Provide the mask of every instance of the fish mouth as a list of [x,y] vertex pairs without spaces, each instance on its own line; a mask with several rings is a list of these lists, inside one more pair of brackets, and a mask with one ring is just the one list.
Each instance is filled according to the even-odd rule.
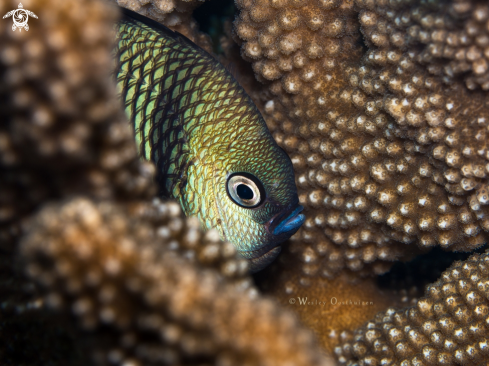
[[291,236],[294,232],[298,230],[305,220],[305,216],[301,213],[303,210],[303,206],[299,205],[295,205],[288,208],[289,209],[284,210],[270,219],[265,225],[269,233],[276,236],[287,233]]
[[240,251],[240,254],[245,258],[250,260],[262,257],[276,248],[279,244],[287,239],[294,234],[305,221],[305,216],[302,214],[303,206],[299,205],[292,205],[274,216],[264,225],[268,233],[274,236],[278,236],[277,240],[273,240],[273,242],[254,250],[244,251]]
[[305,221],[305,216],[301,213],[304,208],[300,205],[292,205],[287,208],[270,219],[265,225],[267,232],[277,237],[278,241],[267,245],[255,250],[249,251],[241,251],[240,255],[248,260],[250,264],[250,272],[255,273],[272,263],[281,251],[280,243],[284,241],[295,233]]
[[238,252],[241,257],[247,259],[250,265],[249,270],[250,273],[255,273],[263,269],[273,262],[278,255],[281,251],[281,247],[279,242],[274,242],[254,250],[244,251],[240,251]]

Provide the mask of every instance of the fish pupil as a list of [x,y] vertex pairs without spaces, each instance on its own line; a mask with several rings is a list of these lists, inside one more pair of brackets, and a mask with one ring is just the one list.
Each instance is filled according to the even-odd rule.
[[254,197],[252,189],[248,186],[244,184],[239,184],[236,188],[236,192],[239,197],[244,200],[250,200]]

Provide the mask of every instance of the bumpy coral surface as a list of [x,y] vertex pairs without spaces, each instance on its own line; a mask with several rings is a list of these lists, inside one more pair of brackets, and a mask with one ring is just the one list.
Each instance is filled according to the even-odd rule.
[[437,365],[472,365],[477,366],[486,365],[489,358],[488,320],[489,310],[489,252],[484,254],[471,256],[467,261],[454,263],[442,276],[438,281],[428,287],[426,296],[418,301],[415,306],[401,310],[390,309],[377,315],[372,321],[368,322],[339,346],[335,350],[341,365]]
[[365,33],[370,42],[378,46],[384,47],[389,44],[400,49],[407,49],[412,46],[418,47],[420,51],[416,56],[416,61],[427,66],[430,73],[442,76],[443,82],[452,83],[461,75],[469,89],[481,88],[485,90],[489,90],[489,7],[485,1],[436,1],[428,3],[417,3],[413,1],[403,1],[397,2],[396,7],[388,6],[386,1],[364,1],[358,1],[364,9],[361,13]]
[[[489,121],[487,94],[480,89],[469,91],[466,84],[479,68],[472,65],[467,74],[454,74],[450,78],[436,72],[435,64],[451,65],[449,59],[431,60],[425,56],[431,46],[410,36],[417,23],[423,23],[423,16],[445,5],[442,1],[416,7],[413,2],[359,1],[311,0],[307,1],[265,0],[241,0],[236,3],[241,11],[235,23],[235,31],[242,43],[242,55],[251,62],[258,78],[266,83],[273,96],[265,101],[265,117],[277,141],[290,155],[296,172],[301,202],[306,206],[307,220],[296,239],[303,244],[303,255],[312,250],[323,276],[332,277],[344,269],[362,274],[383,273],[389,268],[391,261],[414,254],[416,245],[423,250],[438,245],[445,249],[469,251],[485,243],[489,227],[486,132]],[[457,15],[462,3],[454,2],[447,9],[446,23],[432,21],[435,28],[447,32],[465,27],[467,18],[481,19],[481,1],[467,2],[463,17]],[[485,29],[480,25],[471,37],[484,36]]]
[[355,279],[354,283],[345,273],[333,279],[324,278],[321,274],[321,269],[318,257],[309,245],[304,251],[299,243],[294,242],[286,248],[277,261],[259,275],[258,282],[263,292],[274,297],[285,307],[296,312],[303,323],[314,331],[325,349],[332,352],[339,342],[344,340],[356,329],[363,325],[368,319],[372,319],[378,312],[384,311],[390,307],[404,307],[410,304],[411,294],[404,291],[393,291],[389,289],[379,289],[374,278]]
[[[79,354],[74,353],[71,345],[75,342],[68,327],[56,324],[57,317],[40,311],[42,303],[37,287],[23,275],[15,259],[17,239],[21,233],[22,223],[46,201],[82,192],[96,198],[123,200],[150,197],[154,191],[153,178],[154,166],[139,161],[130,128],[116,98],[115,86],[108,82],[112,68],[109,48],[113,41],[112,23],[117,17],[116,11],[98,2],[64,2],[46,1],[24,3],[26,8],[39,16],[29,19],[30,31],[12,31],[11,18],[0,24],[0,76],[2,85],[0,89],[0,235],[0,364],[76,364]],[[0,14],[18,7],[18,2],[5,1],[0,3]],[[83,356],[78,359],[83,365]]]
[[[2,236],[0,242],[0,364],[5,365],[38,365],[119,364],[123,365],[206,364],[217,363],[224,365],[328,364],[316,346],[310,331],[299,325],[292,313],[279,308],[275,302],[258,295],[247,274],[248,262],[237,257],[233,246],[219,241],[215,232],[201,233],[196,222],[183,218],[177,203],[146,202],[155,192],[152,181],[155,167],[138,159],[133,136],[116,95],[111,76],[112,66],[110,51],[114,35],[111,31],[116,15],[113,9],[98,1],[50,1],[26,5],[39,17],[31,20],[29,32],[13,33],[5,21],[0,29],[0,72],[2,76],[0,138],[0,204]],[[0,3],[0,11],[17,7],[12,3]],[[46,203],[61,200],[66,203],[53,203],[42,209]],[[86,197],[65,201],[75,195]],[[23,235],[22,246],[18,246],[18,238]]]
[[[0,24],[0,42],[2,46],[0,61],[1,87],[0,92],[0,304],[0,364],[85,364],[83,355],[73,351],[73,346],[76,342],[70,326],[58,324],[59,315],[42,311],[43,303],[37,286],[24,276],[16,258],[17,242],[23,222],[45,202],[82,192],[95,198],[126,200],[151,197],[154,191],[153,178],[154,167],[139,160],[134,144],[132,132],[116,98],[115,86],[108,82],[113,66],[109,51],[113,41],[112,24],[117,18],[117,12],[98,1],[73,2],[42,1],[24,3],[25,7],[36,14],[38,18],[29,18],[30,31],[12,31],[11,18]],[[18,6],[18,2],[5,1],[0,3],[0,12],[4,14]]]
[[[244,40],[243,51],[262,81],[270,79],[262,108],[278,141],[292,156],[309,221],[271,273],[274,277],[262,284],[286,306],[294,308],[308,325],[318,331],[325,346],[341,342],[336,354],[341,364],[411,361],[420,364],[483,365],[487,363],[488,253],[454,265],[413,308],[385,311],[354,333],[350,331],[391,301],[367,279],[353,284],[329,279],[348,267],[351,275],[385,271],[390,261],[413,251],[411,241],[426,249],[436,244],[449,249],[470,250],[486,240],[486,169],[486,87],[483,2],[431,2],[414,8],[413,3],[361,2],[273,0],[269,2],[240,0],[241,13],[236,33]],[[86,356],[99,364],[204,364],[218,361],[222,364],[325,364],[307,333],[288,312],[258,294],[245,274],[245,264],[232,254],[233,248],[199,232],[192,222],[179,216],[176,204],[135,202],[152,195],[152,167],[138,161],[130,132],[109,80],[111,24],[116,14],[100,2],[50,1],[25,5],[40,17],[29,21],[30,31],[12,33],[8,21],[0,29],[0,74],[2,78],[0,118],[0,294],[0,360],[2,364],[87,364]],[[30,230],[22,245],[23,267],[18,268],[14,250],[22,220]],[[47,207],[28,225],[26,219],[46,202],[76,194],[90,196]],[[339,301],[338,308],[300,304],[303,297],[324,302]],[[439,44],[465,50],[465,58],[436,51]],[[19,4],[1,2],[0,9],[5,13]]]
[[255,365],[320,364],[321,357],[315,348],[311,333],[300,327],[292,314],[278,308],[272,300],[256,299],[257,294],[247,276],[247,261],[237,258],[233,244],[220,242],[218,233],[213,230],[201,235],[198,220],[187,220],[182,217],[178,203],[158,204],[154,206],[135,204],[128,208],[108,203],[95,204],[85,199],[75,199],[59,207],[53,206],[45,209],[39,214],[22,246],[22,252],[28,263],[26,267],[30,276],[48,289],[47,305],[69,310],[92,338],[93,345],[91,352],[99,364],[202,364],[251,364]]
[[157,21],[176,31],[180,32],[207,51],[212,53],[212,45],[210,37],[204,33],[199,32],[198,25],[192,17],[192,11],[206,0],[115,0],[117,4],[125,8],[132,10]]
[[[113,65],[108,51],[114,37],[111,24],[117,17],[116,10],[96,1],[91,7],[80,2],[42,3],[32,2],[30,9],[40,17],[30,19],[30,32],[12,31],[10,21],[2,22],[0,29],[0,43],[2,47],[0,61],[0,77],[2,81],[0,116],[0,236],[3,243],[16,234],[15,223],[47,199],[54,199],[82,191],[99,198],[138,198],[150,197],[153,192],[153,166],[139,160],[133,139],[133,134],[116,97],[115,86],[108,82]],[[0,12],[5,13],[18,5],[12,1],[0,3]]]

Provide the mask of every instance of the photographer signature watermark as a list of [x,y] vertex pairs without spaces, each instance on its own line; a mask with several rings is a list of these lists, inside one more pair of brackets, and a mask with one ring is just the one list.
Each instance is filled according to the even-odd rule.
[[7,18],[11,16],[12,16],[13,20],[12,30],[15,31],[18,27],[19,31],[21,31],[23,27],[27,32],[29,30],[28,21],[29,15],[34,18],[38,18],[37,15],[30,11],[25,9],[23,9],[23,5],[19,2],[18,8],[9,12],[3,16],[3,19]]
[[316,299],[308,299],[308,297],[299,297],[295,298],[289,298],[289,304],[294,305],[296,304],[300,306],[360,306],[374,306],[374,301],[355,300],[347,299],[349,300],[340,299],[340,300],[335,297],[331,297],[328,301],[324,301]]

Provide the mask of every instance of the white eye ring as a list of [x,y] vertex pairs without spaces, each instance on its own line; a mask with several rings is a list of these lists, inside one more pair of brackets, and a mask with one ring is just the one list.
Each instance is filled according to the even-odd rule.
[[234,173],[228,178],[227,189],[228,194],[233,202],[242,207],[247,208],[254,208],[261,204],[265,196],[265,192],[263,186],[259,180],[249,173]]

